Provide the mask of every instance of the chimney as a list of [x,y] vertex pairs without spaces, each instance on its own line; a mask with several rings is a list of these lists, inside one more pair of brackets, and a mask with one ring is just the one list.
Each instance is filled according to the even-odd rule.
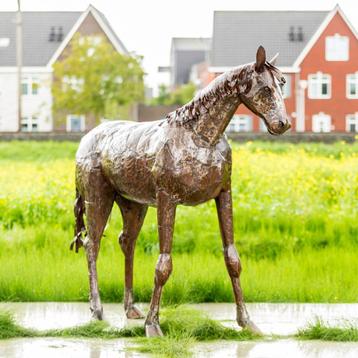
[[295,41],[295,37],[294,28],[293,26],[290,26],[290,29],[288,34],[289,40],[290,42],[294,42]]
[[302,42],[304,40],[304,36],[303,31],[301,26],[299,26],[298,29],[297,37],[297,41]]
[[49,39],[49,42],[54,42],[55,40],[55,35],[56,37],[55,32],[55,27],[52,26],[50,32],[49,37],[48,41]]
[[58,42],[62,42],[63,38],[63,29],[61,25],[58,30],[57,39]]

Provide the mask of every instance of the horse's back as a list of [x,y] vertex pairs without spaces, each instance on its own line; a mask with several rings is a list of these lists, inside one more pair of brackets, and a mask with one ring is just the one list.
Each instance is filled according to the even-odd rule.
[[82,138],[78,149],[76,153],[76,160],[77,164],[81,164],[85,161],[95,161],[99,160],[102,154],[109,151],[115,151],[117,154],[121,152],[125,149],[132,150],[137,147],[139,143],[145,140],[149,140],[153,133],[157,131],[158,127],[164,120],[158,120],[160,121],[144,122],[116,121],[110,121],[100,124],[89,132]]
[[[142,123],[134,122],[115,121],[103,123],[92,130],[82,138],[76,156],[76,182],[78,189],[84,192],[90,183],[97,180],[98,177],[102,178],[103,182],[110,184],[115,192],[134,200],[138,199],[139,202],[151,203],[155,198],[154,182],[151,173],[152,166],[154,162],[156,153],[162,145],[163,134],[162,127],[166,123],[164,119],[160,121],[146,122]],[[135,194],[140,194],[138,198]]]

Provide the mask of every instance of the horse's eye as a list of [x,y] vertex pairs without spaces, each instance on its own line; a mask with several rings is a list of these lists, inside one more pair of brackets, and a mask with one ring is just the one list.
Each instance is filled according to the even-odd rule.
[[270,87],[266,86],[264,88],[265,92],[270,93],[271,91]]

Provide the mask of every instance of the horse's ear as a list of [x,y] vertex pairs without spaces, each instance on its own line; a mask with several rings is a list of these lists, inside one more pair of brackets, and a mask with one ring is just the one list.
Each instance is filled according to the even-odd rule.
[[257,49],[256,59],[255,70],[260,73],[261,72],[263,72],[266,60],[266,54],[265,50],[263,46],[259,46],[258,51]]
[[274,66],[276,63],[277,59],[279,55],[279,53],[276,53],[274,57],[269,61],[270,64]]

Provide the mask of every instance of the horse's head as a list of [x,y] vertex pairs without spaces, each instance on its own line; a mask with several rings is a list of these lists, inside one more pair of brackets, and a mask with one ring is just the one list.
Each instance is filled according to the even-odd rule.
[[264,47],[260,46],[257,51],[255,63],[251,65],[247,79],[245,84],[244,74],[242,74],[243,85],[243,90],[240,94],[241,101],[253,112],[263,119],[270,134],[277,135],[282,134],[292,126],[287,115],[281,89],[285,82],[283,75],[274,65],[277,55],[269,62],[266,61],[266,55]]

